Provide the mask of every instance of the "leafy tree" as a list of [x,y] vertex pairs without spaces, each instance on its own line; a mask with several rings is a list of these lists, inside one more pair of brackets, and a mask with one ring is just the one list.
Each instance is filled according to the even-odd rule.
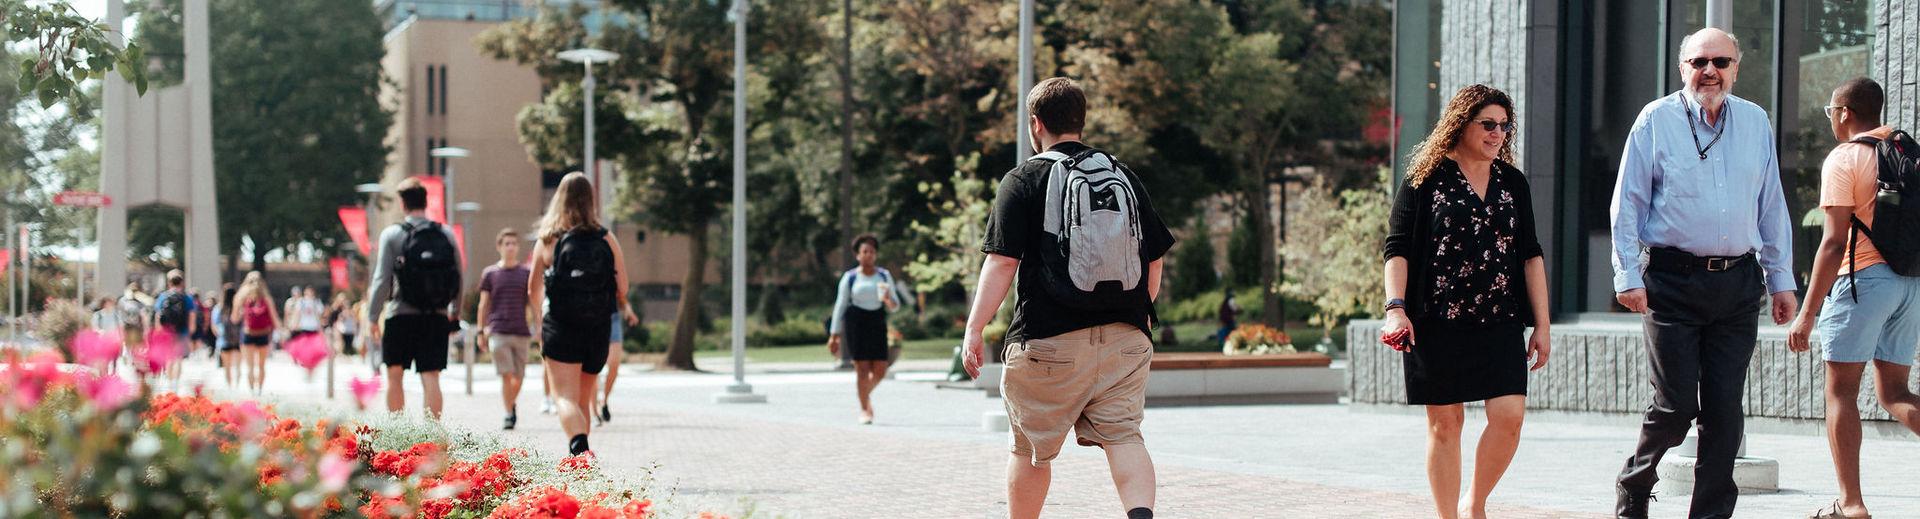
[[1189,233],[1189,238],[1180,241],[1173,252],[1170,272],[1167,281],[1167,292],[1177,298],[1189,297],[1217,288],[1219,280],[1214,267],[1215,259],[1214,247],[1207,235],[1207,229],[1202,219],[1195,217],[1190,228],[1194,231]]
[[1323,337],[1330,337],[1343,318],[1369,311],[1379,295],[1382,271],[1378,248],[1371,245],[1384,242],[1391,205],[1392,178],[1390,169],[1383,168],[1377,173],[1375,182],[1368,187],[1335,192],[1326,180],[1317,180],[1301,191],[1297,207],[1298,225],[1281,251],[1294,267],[1281,290],[1293,298],[1312,302],[1317,307],[1311,321],[1323,328]]
[[[327,0],[290,0],[266,3],[243,0],[211,0],[209,7],[211,77],[212,124],[221,253],[228,256],[229,277],[235,277],[243,236],[253,243],[253,269],[264,269],[266,252],[303,243],[328,243],[346,239],[333,209],[358,201],[355,185],[376,180],[387,161],[388,148],[383,141],[393,115],[379,104],[383,24],[370,3]],[[159,58],[161,82],[177,83],[183,75],[180,0],[160,0],[140,13],[140,41]],[[262,197],[259,193],[297,193],[301,196]]]
[[[63,99],[75,103],[76,107],[87,106],[81,83],[90,78],[106,78],[109,72],[118,69],[124,79],[134,84],[137,92],[143,95],[148,85],[147,76],[141,65],[145,59],[143,48],[137,43],[116,44],[109,36],[108,26],[80,16],[67,0],[38,1],[18,0],[0,0],[0,25],[4,25],[6,40],[12,47],[19,48],[22,41],[33,55],[19,62],[18,75],[13,83],[19,92],[32,92],[43,108],[49,108]],[[76,115],[88,113],[75,109]]]

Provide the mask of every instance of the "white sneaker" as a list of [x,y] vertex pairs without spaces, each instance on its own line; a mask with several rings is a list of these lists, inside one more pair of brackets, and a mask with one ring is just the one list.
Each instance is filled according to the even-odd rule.
[[541,409],[541,413],[551,415],[557,412],[554,401],[546,398]]

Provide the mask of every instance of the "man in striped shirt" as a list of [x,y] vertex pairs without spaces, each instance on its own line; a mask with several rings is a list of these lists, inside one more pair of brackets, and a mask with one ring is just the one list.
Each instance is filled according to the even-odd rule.
[[524,379],[531,340],[531,334],[526,315],[530,270],[520,262],[520,236],[515,230],[508,228],[500,231],[496,238],[496,246],[501,258],[499,262],[484,269],[479,287],[480,293],[478,312],[485,319],[481,331],[481,343],[489,346],[503,385],[502,394],[506,412],[503,429],[512,430],[517,422],[516,401]]

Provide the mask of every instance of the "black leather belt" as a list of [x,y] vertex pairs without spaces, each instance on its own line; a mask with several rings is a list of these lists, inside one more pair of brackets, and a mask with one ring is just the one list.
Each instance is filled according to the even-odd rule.
[[1680,273],[1685,273],[1697,270],[1709,272],[1721,272],[1730,270],[1756,258],[1753,252],[1737,256],[1699,256],[1674,248],[1656,248],[1649,250],[1648,269]]

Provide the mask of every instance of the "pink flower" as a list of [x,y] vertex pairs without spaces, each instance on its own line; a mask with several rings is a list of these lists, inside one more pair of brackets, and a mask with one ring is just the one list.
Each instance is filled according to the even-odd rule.
[[23,363],[16,360],[6,365],[6,378],[0,381],[12,395],[12,403],[20,409],[32,408],[38,404],[50,386],[65,380],[66,376],[59,368],[64,359],[59,352],[51,350],[39,350]]
[[131,385],[123,379],[113,375],[100,374],[81,379],[77,387],[82,395],[98,409],[102,411],[116,409],[133,399],[134,395]]
[[74,355],[76,363],[92,367],[102,367],[110,364],[118,358],[122,350],[122,340],[118,331],[98,332],[91,330],[81,330],[71,341],[70,345]]
[[367,407],[378,394],[381,389],[381,380],[375,375],[364,378],[354,378],[350,380],[349,385],[359,407],[363,409]]
[[184,353],[178,336],[162,327],[156,327],[147,334],[147,342],[135,354],[139,362],[139,366],[145,368],[145,373],[159,373],[180,360]]
[[323,337],[317,333],[310,333],[286,342],[284,348],[297,364],[312,372],[329,354],[329,349]]
[[344,488],[351,476],[357,463],[345,457],[335,455],[323,456],[319,466],[322,488],[324,492],[331,493],[337,492]]

